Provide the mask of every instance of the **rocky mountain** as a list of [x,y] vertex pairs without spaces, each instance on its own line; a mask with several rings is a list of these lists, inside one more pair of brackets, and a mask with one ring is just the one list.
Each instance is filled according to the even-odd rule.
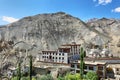
[[102,18],[100,19],[99,19],[95,21],[88,22],[87,25],[88,25],[95,30],[96,30],[100,33],[104,33],[102,34],[110,39],[107,41],[109,42],[105,43],[109,45],[109,48],[111,52],[112,53],[117,56],[120,56],[120,31],[119,33],[120,29],[120,20],[116,19],[112,19]]
[[101,45],[99,46],[108,45],[111,49],[112,53],[116,54],[119,53],[120,53],[119,49],[120,47],[120,20],[114,19],[110,19],[104,18],[100,19],[90,20],[88,22],[84,22],[81,20],[77,18],[63,12],[57,12],[59,13],[41,14],[37,14],[39,15],[25,17],[16,22],[9,24],[3,27],[0,27],[0,39],[6,41],[13,41],[14,43],[14,47],[15,49],[20,48],[21,50],[21,48],[31,51],[29,50],[33,51],[30,53],[35,54],[36,54],[43,50],[56,50],[60,45],[70,43],[74,41],[74,42],[82,44],[86,47],[88,47],[92,44],[93,45]]

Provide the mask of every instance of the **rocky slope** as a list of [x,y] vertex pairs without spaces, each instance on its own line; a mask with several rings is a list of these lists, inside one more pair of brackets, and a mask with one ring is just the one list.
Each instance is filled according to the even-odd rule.
[[95,21],[88,22],[87,25],[92,26],[90,27],[98,31],[99,32],[104,34],[104,36],[108,36],[109,37],[109,41],[105,44],[108,44],[110,49],[114,55],[119,56],[120,56],[120,20],[116,19],[112,19],[102,18],[103,19],[99,19]]
[[111,50],[114,54],[120,52],[119,50],[119,46],[117,45],[120,41],[120,20],[114,19],[107,19],[105,18],[92,20],[86,23],[79,19],[63,12],[57,12],[59,13],[44,14],[40,14],[33,16],[24,17],[24,18],[19,20],[19,21],[13,23],[0,28],[0,39],[8,41],[14,41],[14,45],[16,42],[17,44],[13,47],[17,49],[18,48],[28,49],[32,51],[31,53],[34,54],[36,54],[42,50],[56,50],[62,44],[71,43],[72,41],[83,44],[87,47],[87,45],[93,44],[98,45],[110,44]]

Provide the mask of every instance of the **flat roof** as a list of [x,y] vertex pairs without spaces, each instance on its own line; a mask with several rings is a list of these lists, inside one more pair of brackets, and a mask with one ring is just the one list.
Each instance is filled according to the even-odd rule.
[[63,46],[80,46],[82,44],[62,44],[64,45],[60,45]]
[[107,57],[109,58],[105,57],[97,58],[93,58],[87,57],[89,58],[83,58],[86,60],[120,60],[120,58],[116,57]]
[[52,64],[57,64],[66,65],[70,66],[70,64],[58,62],[52,62],[40,61],[36,61],[39,62],[44,63],[44,64],[48,63],[54,65]]
[[56,51],[41,51],[44,52],[58,52]]
[[104,64],[102,65],[106,64],[106,62],[96,61],[85,61],[85,64],[89,64],[93,65]]
[[120,68],[120,64],[108,64],[108,66],[116,68]]
[[61,47],[59,48],[57,49],[69,49],[71,48],[63,47]]
[[[92,65],[96,65],[100,64],[105,65],[106,63],[107,62],[99,61],[85,61],[84,60],[85,64]],[[77,63],[80,63],[80,61],[78,61]],[[73,64],[76,63],[75,61],[74,63],[73,61]]]

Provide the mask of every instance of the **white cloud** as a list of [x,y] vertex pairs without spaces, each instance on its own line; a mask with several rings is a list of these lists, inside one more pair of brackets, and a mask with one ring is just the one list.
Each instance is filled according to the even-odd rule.
[[2,20],[10,23],[20,20],[12,17],[4,16],[3,16],[2,19]]
[[98,0],[98,4],[103,5],[105,5],[112,2],[112,0]]
[[111,11],[114,12],[120,13],[120,7],[118,7],[114,9]]

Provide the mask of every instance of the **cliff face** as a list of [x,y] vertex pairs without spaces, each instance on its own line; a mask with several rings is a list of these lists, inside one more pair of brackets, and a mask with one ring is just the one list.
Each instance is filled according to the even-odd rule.
[[17,22],[10,24],[5,27],[1,28],[1,38],[4,38],[6,40],[11,40],[16,42],[21,41],[23,41],[29,44],[35,44],[41,50],[54,50],[58,48],[61,44],[68,43],[72,43],[70,42],[75,41],[79,43],[81,41],[81,37],[84,35],[85,36],[86,34],[90,34],[90,31],[85,26],[82,22],[82,21],[65,13],[61,12],[57,13],[49,14],[43,14],[27,17],[26,17],[22,19]]
[[[109,42],[111,43],[111,50],[112,48],[113,52],[116,52],[116,50],[113,50],[117,47],[119,50],[119,47],[117,46],[116,46],[119,41],[120,37],[120,20],[112,19],[107,19],[105,18],[93,20],[86,23],[82,21],[81,20],[63,12],[59,12],[57,13],[45,14],[41,14],[33,16],[26,17],[18,21],[0,28],[0,39],[5,39],[3,40],[9,41],[10,40],[15,42],[13,43],[16,43],[20,41],[22,41],[24,45],[21,46],[28,45],[34,46],[34,48],[31,48],[35,50],[34,53],[37,53],[42,50],[55,50],[63,44],[70,43],[73,41],[77,43],[88,45],[90,44],[101,45],[105,44]],[[16,46],[18,47],[22,45],[19,42]]]
[[99,32],[104,34],[104,36],[108,36],[109,38],[108,42],[105,44],[108,44],[110,49],[114,55],[119,56],[120,56],[120,31],[119,33],[120,29],[120,20],[116,19],[111,19],[103,18],[101,19],[100,19],[93,21],[87,23],[87,25],[91,26],[92,28],[98,31],[99,31]]

